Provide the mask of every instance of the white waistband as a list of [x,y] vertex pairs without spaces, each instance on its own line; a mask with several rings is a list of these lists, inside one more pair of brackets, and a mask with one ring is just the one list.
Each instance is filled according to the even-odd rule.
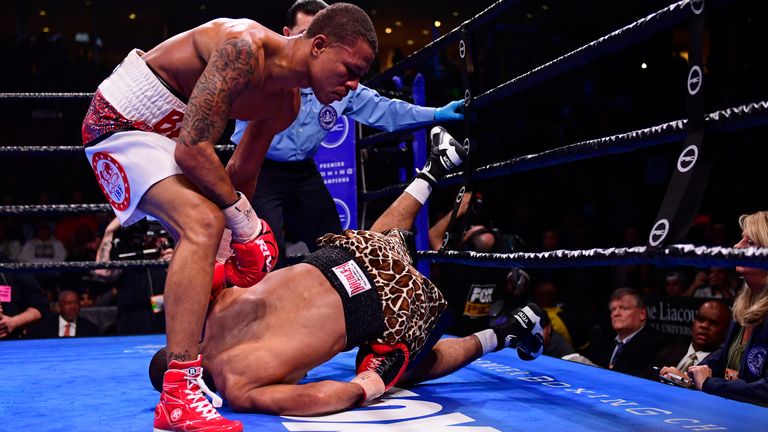
[[126,118],[133,121],[141,121],[149,125],[154,125],[171,111],[175,110],[183,113],[187,105],[170,92],[150,69],[142,58],[138,49],[133,49],[108,78],[100,84],[99,89],[106,100]]

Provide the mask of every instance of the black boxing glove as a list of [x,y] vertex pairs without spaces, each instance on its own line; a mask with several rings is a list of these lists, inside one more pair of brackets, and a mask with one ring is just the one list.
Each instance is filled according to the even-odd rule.
[[496,347],[492,351],[498,351],[506,347],[515,347],[519,357],[523,360],[532,360],[538,357],[543,351],[543,332],[540,321],[540,317],[545,313],[535,303],[529,303],[528,305],[502,317],[497,318],[495,325],[491,327],[496,337]]
[[433,185],[446,174],[452,172],[466,160],[468,156],[468,151],[462,144],[457,141],[442,127],[436,126],[430,131],[431,151],[424,168],[417,173],[416,177],[424,180]]

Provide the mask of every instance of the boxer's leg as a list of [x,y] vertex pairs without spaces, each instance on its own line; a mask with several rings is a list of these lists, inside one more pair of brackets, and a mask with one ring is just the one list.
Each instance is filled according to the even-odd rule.
[[200,193],[185,176],[177,175],[165,179],[152,186],[143,197],[138,206],[141,210],[159,219],[178,236],[177,243],[168,271],[165,288],[166,329],[169,360],[189,361],[195,359],[199,352],[199,341],[210,292],[216,250],[225,225],[223,214],[219,208]]
[[462,338],[440,339],[431,350],[423,353],[423,358],[419,359],[414,368],[402,378],[398,385],[408,385],[439,378],[455,371],[465,366],[490,352],[495,352],[507,347],[516,349],[520,358],[524,360],[532,360],[539,356],[543,349],[543,335],[540,323],[540,316],[544,313],[536,304],[531,304],[508,315],[508,319],[493,327]]
[[383,232],[389,229],[397,228],[409,231],[418,212],[422,208],[422,203],[408,193],[402,193],[375,222],[371,227],[371,231]]
[[[167,275],[164,295],[165,299],[168,369],[164,372],[160,400],[155,409],[154,431],[205,430],[243,430],[240,422],[227,420],[215,410],[221,406],[221,399],[204,385],[202,361],[199,351],[199,343],[210,293],[214,261],[225,223],[223,212],[198,191],[184,175],[174,175],[154,184],[144,195],[139,204],[139,209],[159,219],[178,236],[177,242]],[[205,397],[211,397],[213,404]]]
[[456,371],[476,360],[483,355],[483,350],[479,340],[473,335],[465,337],[450,339],[442,339],[429,351],[424,353],[423,357],[417,365],[403,377],[397,385],[406,387],[420,382],[436,379]]

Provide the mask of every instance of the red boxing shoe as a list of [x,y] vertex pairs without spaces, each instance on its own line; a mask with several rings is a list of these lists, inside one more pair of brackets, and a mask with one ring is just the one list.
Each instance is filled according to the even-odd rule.
[[[241,422],[228,420],[221,416],[216,409],[221,406],[222,402],[221,398],[209,390],[202,378],[201,356],[199,354],[196,360],[187,362],[170,361],[169,368],[164,374],[163,389],[160,399],[155,411],[154,432],[176,432],[217,431],[242,432],[243,427]],[[212,397],[213,403],[209,402],[205,395]]]

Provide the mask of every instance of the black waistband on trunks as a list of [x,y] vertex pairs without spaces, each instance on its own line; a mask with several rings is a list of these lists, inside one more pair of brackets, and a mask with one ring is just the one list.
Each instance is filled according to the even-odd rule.
[[[352,253],[344,249],[335,247],[324,247],[306,257],[303,262],[313,265],[321,271],[336,290],[342,300],[347,336],[345,351],[352,349],[364,342],[369,341],[381,336],[385,330],[382,304],[372,278]],[[364,275],[371,287],[351,296],[347,288],[333,269],[353,260]]]

